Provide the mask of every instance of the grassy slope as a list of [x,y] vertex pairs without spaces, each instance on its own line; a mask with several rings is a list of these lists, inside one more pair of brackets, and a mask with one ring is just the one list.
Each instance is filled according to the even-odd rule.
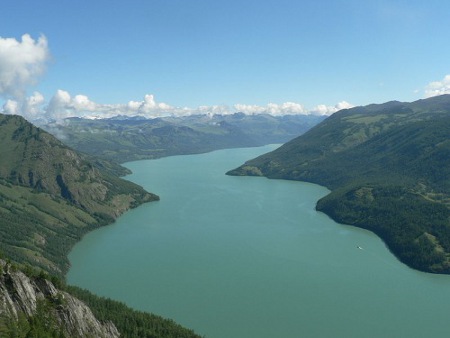
[[338,221],[370,229],[379,235],[402,261],[413,267],[421,270],[442,273],[450,273],[450,140],[450,95],[409,103],[391,102],[381,105],[373,105],[346,110],[335,114],[302,136],[286,144],[275,151],[248,162],[229,174],[242,175],[263,175],[267,177],[309,181],[329,187],[333,192],[318,202],[317,208],[325,212]]

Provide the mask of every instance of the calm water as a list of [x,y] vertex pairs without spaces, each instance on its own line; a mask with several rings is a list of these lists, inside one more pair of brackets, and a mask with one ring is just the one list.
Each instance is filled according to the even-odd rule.
[[226,150],[200,155],[170,157],[158,160],[132,162],[126,165],[134,172],[129,179],[160,195],[161,201],[144,205],[123,215],[115,224],[90,233],[74,249],[70,255],[72,266],[67,277],[69,283],[86,288],[100,295],[120,300],[137,309],[149,311],[168,317],[209,337],[442,337],[450,335],[450,277],[416,272],[398,262],[375,235],[363,230],[335,223],[326,216],[314,210],[316,201],[328,193],[325,188],[310,184],[251,177],[228,177],[223,173],[274,147]]

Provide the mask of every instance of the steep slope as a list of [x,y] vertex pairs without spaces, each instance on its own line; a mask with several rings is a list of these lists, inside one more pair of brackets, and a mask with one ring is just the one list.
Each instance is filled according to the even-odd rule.
[[263,115],[246,115],[242,113],[238,113],[230,115],[199,115],[179,117],[169,117],[150,119],[139,117],[129,118],[121,116],[107,119],[86,119],[74,118],[66,119],[63,124],[50,125],[42,126],[47,130],[75,149],[82,152],[121,163],[133,160],[156,158],[173,155],[202,153],[219,149],[254,146],[258,146],[273,143],[283,143],[303,133],[321,121],[325,117],[308,115],[277,116]]
[[101,323],[92,313],[90,309],[82,302],[68,293],[57,289],[52,283],[43,277],[30,277],[0,259],[0,336],[5,337],[32,337],[54,336],[63,337],[95,337],[112,338],[121,336],[119,332],[112,322]]
[[407,103],[395,102],[343,110],[335,114],[306,133],[274,151],[247,162],[239,168],[228,173],[235,175],[262,175],[267,177],[307,181],[324,185],[333,190],[331,194],[319,201],[317,208],[325,212],[338,221],[370,229],[382,237],[390,248],[402,261],[415,268],[431,272],[450,273],[450,139],[450,95],[443,96]]
[[0,115],[0,231],[1,237],[0,248],[9,257],[19,262],[27,262],[59,275],[64,274],[68,267],[66,255],[75,242],[79,240],[84,233],[96,227],[110,222],[125,211],[142,203],[159,199],[155,195],[147,193],[142,188],[115,175],[120,170],[115,166],[100,162],[91,162],[88,157],[77,153],[46,132],[32,125],[21,117]]

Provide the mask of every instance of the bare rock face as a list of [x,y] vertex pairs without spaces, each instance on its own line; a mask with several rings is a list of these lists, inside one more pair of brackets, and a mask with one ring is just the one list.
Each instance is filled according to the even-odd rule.
[[47,305],[45,309],[46,315],[52,319],[56,326],[64,332],[67,337],[103,337],[108,338],[120,337],[120,334],[112,322],[103,323],[96,319],[91,310],[81,301],[67,293],[59,290],[49,281],[40,277],[32,278],[26,276],[23,272],[13,270],[10,265],[0,259],[0,315],[14,320],[18,320],[21,313],[28,319],[36,315],[39,310],[39,306]]

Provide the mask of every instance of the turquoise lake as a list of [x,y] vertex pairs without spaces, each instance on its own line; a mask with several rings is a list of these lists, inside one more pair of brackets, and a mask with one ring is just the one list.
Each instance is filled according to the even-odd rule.
[[368,231],[336,223],[323,214],[315,211],[315,202],[329,192],[326,188],[313,184],[253,177],[229,177],[225,172],[260,154],[273,150],[275,145],[256,148],[230,149],[199,155],[179,156],[126,163],[134,173],[126,178],[159,195],[161,201],[146,204],[124,214],[113,224],[89,233],[74,248],[69,256],[72,266],[67,276],[68,283],[86,288],[97,294],[122,301],[134,308],[155,313],[173,320],[208,337],[450,337],[450,276],[427,274],[410,269],[397,260],[378,237]]

